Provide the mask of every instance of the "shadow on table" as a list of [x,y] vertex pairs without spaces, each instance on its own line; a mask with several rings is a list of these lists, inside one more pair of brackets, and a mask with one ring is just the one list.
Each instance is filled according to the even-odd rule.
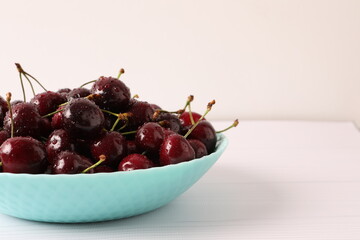
[[182,233],[201,234],[205,231],[215,231],[233,226],[240,228],[249,224],[273,218],[274,215],[281,210],[283,202],[279,185],[275,185],[268,181],[262,176],[257,176],[248,172],[241,172],[228,168],[221,168],[220,166],[207,174],[189,190],[168,205],[151,212],[137,216],[119,220],[95,223],[73,224],[60,224],[35,222],[31,225],[41,231],[45,229],[63,236],[70,235],[74,237],[80,237],[93,232],[97,234],[101,233],[122,236],[137,236],[142,237],[161,233],[170,235]]

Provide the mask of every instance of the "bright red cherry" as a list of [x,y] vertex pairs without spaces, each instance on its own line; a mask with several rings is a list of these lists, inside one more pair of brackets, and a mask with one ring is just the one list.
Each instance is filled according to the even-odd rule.
[[147,122],[139,128],[136,134],[135,139],[136,144],[143,150],[147,150],[153,152],[158,152],[162,143],[164,139],[164,130],[159,124],[152,122]]
[[[191,121],[190,114],[190,112],[185,112],[181,114],[179,118],[182,126],[187,127],[187,126],[191,126],[193,125]],[[191,112],[193,117],[194,123],[195,123],[201,118],[201,114],[195,112]],[[202,119],[205,120],[205,119],[206,118]]]

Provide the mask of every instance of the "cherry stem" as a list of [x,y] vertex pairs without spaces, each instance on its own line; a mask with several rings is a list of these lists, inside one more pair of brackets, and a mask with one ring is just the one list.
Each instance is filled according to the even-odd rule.
[[191,102],[193,101],[194,97],[193,95],[189,95],[185,105],[183,109],[185,111],[188,106],[190,103]]
[[120,120],[120,118],[117,118],[112,127],[110,130],[110,131],[114,131],[116,127]]
[[138,131],[135,130],[133,131],[132,131],[121,133],[123,135],[127,135],[134,134]]
[[192,125],[196,124],[195,123],[192,112],[191,108],[191,104],[189,102],[188,106],[190,119]]
[[137,94],[136,94],[131,98],[137,99],[135,98],[139,98],[139,95]]
[[115,113],[114,113],[104,109],[101,109],[101,111],[109,114],[117,117],[120,115]]
[[43,116],[42,117],[42,118],[46,118],[56,114],[57,113],[58,113],[64,110],[63,108],[61,109],[59,109],[53,112],[47,114]]
[[98,81],[96,80],[91,80],[93,81],[89,81],[81,85],[79,88],[81,88],[88,84]]
[[15,63],[16,66],[20,74],[21,73],[25,75],[23,76],[28,76],[38,83],[43,90],[46,91],[48,90],[34,77],[30,74],[24,71],[20,64],[19,63]]
[[8,107],[9,111],[9,115],[11,122],[11,133],[10,137],[12,138],[14,135],[14,123],[11,104],[10,101],[11,103],[11,96],[12,96],[10,92],[9,91],[6,95],[6,100]]
[[106,160],[106,156],[104,155],[100,155],[99,157],[99,161],[98,161],[94,164],[82,171],[82,173],[85,173],[92,169],[96,167]]
[[26,96],[24,86],[22,77],[22,73],[20,72],[19,72],[20,81],[22,89],[24,102],[26,102]]
[[184,138],[187,138],[191,133],[203,119],[210,111],[211,110],[213,105],[215,104],[215,100],[212,100],[212,101],[208,103],[207,108],[207,110],[205,112],[199,119],[188,131],[184,136]]
[[34,88],[30,80],[27,76],[27,75],[24,74],[25,77],[29,83],[32,90],[34,97],[36,94]]
[[218,131],[215,132],[217,133],[221,133],[226,131],[234,127],[236,127],[239,123],[238,119],[236,119],[233,123],[233,124],[226,128],[222,130]]
[[120,79],[120,76],[125,73],[125,70],[122,68],[121,68],[118,74],[117,79]]
[[0,162],[0,167],[3,165],[1,161]]

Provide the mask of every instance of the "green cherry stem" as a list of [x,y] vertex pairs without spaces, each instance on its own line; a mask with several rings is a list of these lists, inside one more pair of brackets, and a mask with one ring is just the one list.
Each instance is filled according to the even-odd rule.
[[0,167],[2,167],[2,165],[3,165],[1,161],[0,162]]
[[107,113],[114,116],[118,117],[118,114],[114,113],[104,109],[101,109],[102,112]]
[[83,84],[78,88],[80,88],[84,87],[84,86],[89,84],[92,83],[96,82],[98,80],[91,80],[93,81],[89,81]]
[[24,74],[24,76],[27,80],[29,83],[32,90],[34,97],[36,95],[33,85],[30,80],[27,76],[27,75]]
[[94,164],[82,171],[81,173],[85,173],[92,169],[96,167],[106,160],[106,156],[104,155],[100,155],[99,157],[99,161],[98,161]]
[[13,118],[12,107],[10,101],[11,103],[11,96],[12,96],[10,92],[9,91],[6,95],[6,100],[8,107],[9,111],[9,115],[11,122],[11,131],[10,135],[11,133],[10,137],[13,138],[14,134],[14,122]]
[[[23,70],[23,69],[19,63],[15,63],[15,64],[17,68],[20,73],[27,77],[27,76],[31,78],[45,91],[47,91],[47,89],[34,77],[30,74]],[[28,81],[30,81],[29,78]]]
[[16,66],[19,73],[19,75],[21,86],[22,89],[24,102],[26,102],[26,96],[23,82],[21,69],[22,69],[20,65],[21,64],[15,63]]
[[226,128],[222,130],[218,131],[215,132],[217,133],[221,133],[226,131],[234,127],[238,127],[236,126],[240,123],[239,122],[237,118],[233,123],[233,124]]
[[127,135],[134,134],[138,131],[135,130],[133,131],[126,132],[120,133],[123,135]]
[[110,131],[114,131],[116,127],[120,120],[120,118],[117,118],[112,127],[110,130]]
[[42,116],[42,118],[46,118],[56,114],[57,113],[58,113],[64,110],[63,108],[61,109],[59,109],[55,111]]
[[199,119],[188,131],[184,136],[184,138],[187,138],[191,133],[203,119],[210,111],[212,107],[215,103],[215,100],[212,100],[212,101],[208,103],[207,108],[207,110],[205,112]]
[[120,79],[120,76],[125,73],[125,70],[122,68],[121,68],[118,74],[117,79]]

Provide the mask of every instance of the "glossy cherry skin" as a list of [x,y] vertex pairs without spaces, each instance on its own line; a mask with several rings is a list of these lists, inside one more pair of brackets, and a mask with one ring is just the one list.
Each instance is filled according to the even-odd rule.
[[144,124],[138,129],[138,130],[135,137],[135,141],[137,145],[140,149],[145,150],[152,152],[158,152],[162,143],[164,139],[164,130],[159,124],[152,122],[148,122]]
[[91,94],[97,94],[100,96],[94,99],[97,105],[104,109],[110,110],[117,113],[121,112],[126,109],[129,103],[131,97],[129,88],[120,80],[112,77],[104,77],[102,76],[94,83],[91,89]]
[[64,88],[60,89],[56,92],[61,94],[63,94],[61,95],[67,96],[67,94],[72,90],[69,88]]
[[50,91],[48,91],[36,95],[32,98],[30,102],[37,106],[39,114],[42,116],[55,111],[58,107],[58,105],[62,104],[62,103],[66,102],[66,99],[62,94]]
[[8,110],[8,106],[6,101],[0,96],[0,127],[4,126],[3,125],[4,118],[6,114],[6,113]]
[[46,156],[46,152],[43,144],[39,141],[33,138],[29,137],[14,137],[6,140],[0,147],[0,157],[2,161],[3,167],[3,172],[18,173],[30,173],[34,174],[39,173],[44,173],[47,163]]
[[[61,110],[60,112],[58,112],[52,116],[51,125],[52,128],[55,129],[59,129],[63,127],[63,114]],[[65,109],[64,108],[64,106],[60,106],[57,110]]]
[[215,149],[216,144],[217,140],[216,132],[214,128],[210,122],[206,120],[200,121],[196,128],[192,131],[188,137],[188,139],[196,139],[202,142],[206,146],[207,150],[208,153],[212,153]]
[[200,141],[196,139],[190,139],[186,140],[188,141],[194,150],[195,152],[195,158],[200,158],[204,156],[208,155],[208,153],[205,145]]
[[5,131],[6,130],[1,130],[0,133],[0,147],[2,143],[9,138],[10,138],[10,136],[9,132]]
[[176,164],[182,162],[189,161],[195,158],[195,153],[193,149],[189,143],[183,136],[176,134],[172,134],[165,138],[163,144],[161,145],[159,157],[159,163],[162,165]]
[[104,116],[102,112],[96,104],[88,99],[82,98],[77,99],[72,99],[65,107],[62,115],[63,121],[63,125],[64,129],[68,131],[71,135],[81,139],[95,138],[100,135],[104,127]]
[[127,156],[119,163],[118,170],[121,171],[130,171],[140,169],[147,169],[155,166],[154,165],[146,156],[145,156],[141,154],[131,154]]
[[[88,159],[73,152],[68,151],[64,151],[60,153],[59,153],[53,161],[51,165],[51,173],[54,174],[73,174],[80,173],[84,170],[92,165],[92,164]],[[89,173],[93,173],[93,169],[92,168],[89,172]]]
[[[13,118],[14,122],[14,136],[30,136],[35,138],[39,138],[42,134],[41,128],[43,125],[43,121],[39,113],[37,108],[34,104],[28,103],[18,103],[12,107]],[[4,120],[4,129],[9,132],[11,131],[11,122],[8,111]]]
[[162,122],[162,125],[164,128],[172,130],[173,132],[180,133],[181,127],[182,127],[180,121],[178,117],[174,114],[164,112],[159,115],[159,116],[156,120],[156,122]]
[[63,129],[59,129],[54,131],[53,131],[49,137],[45,145],[49,163],[50,162],[52,162],[55,157],[61,152],[66,151],[74,151],[75,147],[72,139],[68,132]]
[[[187,126],[192,126],[193,124],[191,123],[190,114],[189,112],[185,112],[181,114],[179,118],[180,120],[181,125],[186,127]],[[192,112],[193,119],[195,123],[201,118],[201,115],[195,112]],[[205,118],[202,120],[206,120]]]
[[[150,104],[146,102],[140,101],[133,99],[132,98],[132,102],[127,111],[127,113],[131,114],[130,118],[129,116],[129,121],[127,125],[126,130],[135,130],[140,126],[146,122],[148,122],[152,121],[152,116],[153,118],[154,111]],[[124,122],[121,124],[125,124]]]
[[122,159],[126,156],[127,152],[127,146],[125,137],[124,137],[118,132],[113,132],[115,131],[111,132],[108,132],[98,139],[93,143],[90,146],[92,157],[93,159],[98,160],[100,156],[100,155],[104,155],[107,159],[103,163],[107,165],[116,167]]
[[74,88],[74,89],[70,91],[67,95],[67,100],[70,101],[71,99],[78,98],[82,98],[87,96],[91,94],[90,90],[85,88]]

